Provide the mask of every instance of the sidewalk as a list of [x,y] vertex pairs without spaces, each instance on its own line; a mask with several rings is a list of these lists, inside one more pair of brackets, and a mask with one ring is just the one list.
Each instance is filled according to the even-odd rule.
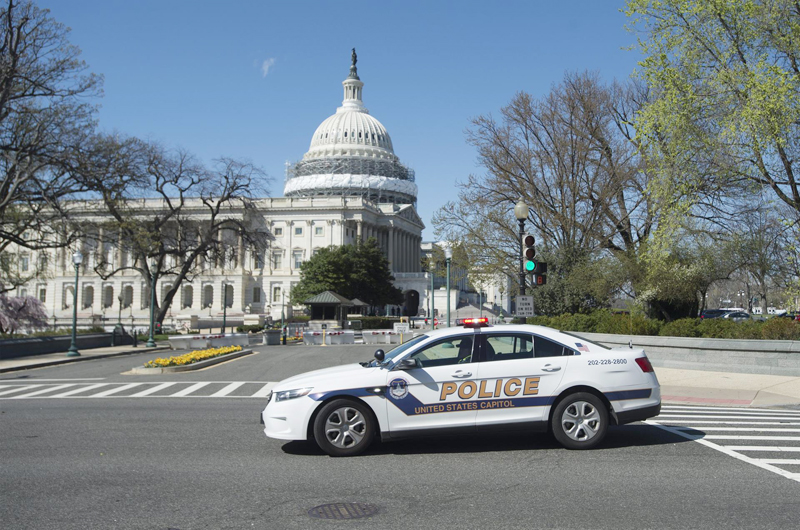
[[[800,377],[721,372],[655,367],[655,371],[661,385],[662,401],[666,403],[746,407],[761,407],[795,405],[800,405]],[[0,373],[12,372],[61,364],[125,355],[164,350],[170,349],[166,343],[153,348],[124,346],[92,349],[81,351],[80,357],[67,357],[66,352],[62,353],[34,356],[5,360],[0,360]]]
[[23,357],[0,360],[0,373],[12,372],[76,362],[126,355],[136,354],[170,349],[168,344],[157,345],[155,348],[149,348],[143,345],[135,348],[130,345],[113,347],[95,348],[80,351],[80,356],[74,357],[67,357],[67,352]]

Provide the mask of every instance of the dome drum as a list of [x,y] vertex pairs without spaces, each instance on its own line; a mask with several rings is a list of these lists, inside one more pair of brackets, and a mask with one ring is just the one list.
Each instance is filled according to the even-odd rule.
[[291,167],[287,175],[287,179],[311,175],[327,174],[336,175],[342,174],[373,175],[402,180],[415,181],[414,171],[395,160],[375,159],[356,157],[332,157],[330,158],[304,159]]

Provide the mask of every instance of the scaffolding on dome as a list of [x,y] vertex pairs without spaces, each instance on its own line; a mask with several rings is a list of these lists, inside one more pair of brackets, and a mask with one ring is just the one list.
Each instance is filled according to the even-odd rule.
[[298,177],[314,175],[335,174],[372,175],[415,182],[415,171],[395,160],[373,159],[362,157],[333,157],[329,158],[317,158],[306,160],[301,160],[287,169],[286,180]]

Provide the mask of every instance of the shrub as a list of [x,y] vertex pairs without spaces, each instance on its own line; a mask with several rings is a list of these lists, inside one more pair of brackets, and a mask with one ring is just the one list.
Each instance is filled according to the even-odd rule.
[[364,317],[357,319],[349,319],[352,320],[359,320],[362,324],[362,329],[392,329],[394,323],[400,322],[398,317],[391,318],[389,317]]
[[254,333],[263,331],[264,327],[263,325],[243,325],[236,328],[237,332]]
[[792,319],[784,318],[771,318],[762,324],[761,329],[761,338],[769,340],[800,340],[800,323]]
[[659,332],[659,336],[684,337],[700,337],[701,335],[699,328],[700,319],[692,318],[683,318],[664,324]]

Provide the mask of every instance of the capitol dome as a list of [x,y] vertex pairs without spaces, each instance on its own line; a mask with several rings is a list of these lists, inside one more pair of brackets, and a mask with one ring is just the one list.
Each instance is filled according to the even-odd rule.
[[362,96],[363,82],[358,78],[356,66],[357,59],[354,51],[350,74],[344,82],[344,100],[336,113],[323,121],[313,134],[309,150],[300,161],[288,169],[284,192],[284,196],[361,196],[380,203],[414,204],[418,193],[413,171],[402,164],[394,153],[391,138],[385,128],[363,105]]

